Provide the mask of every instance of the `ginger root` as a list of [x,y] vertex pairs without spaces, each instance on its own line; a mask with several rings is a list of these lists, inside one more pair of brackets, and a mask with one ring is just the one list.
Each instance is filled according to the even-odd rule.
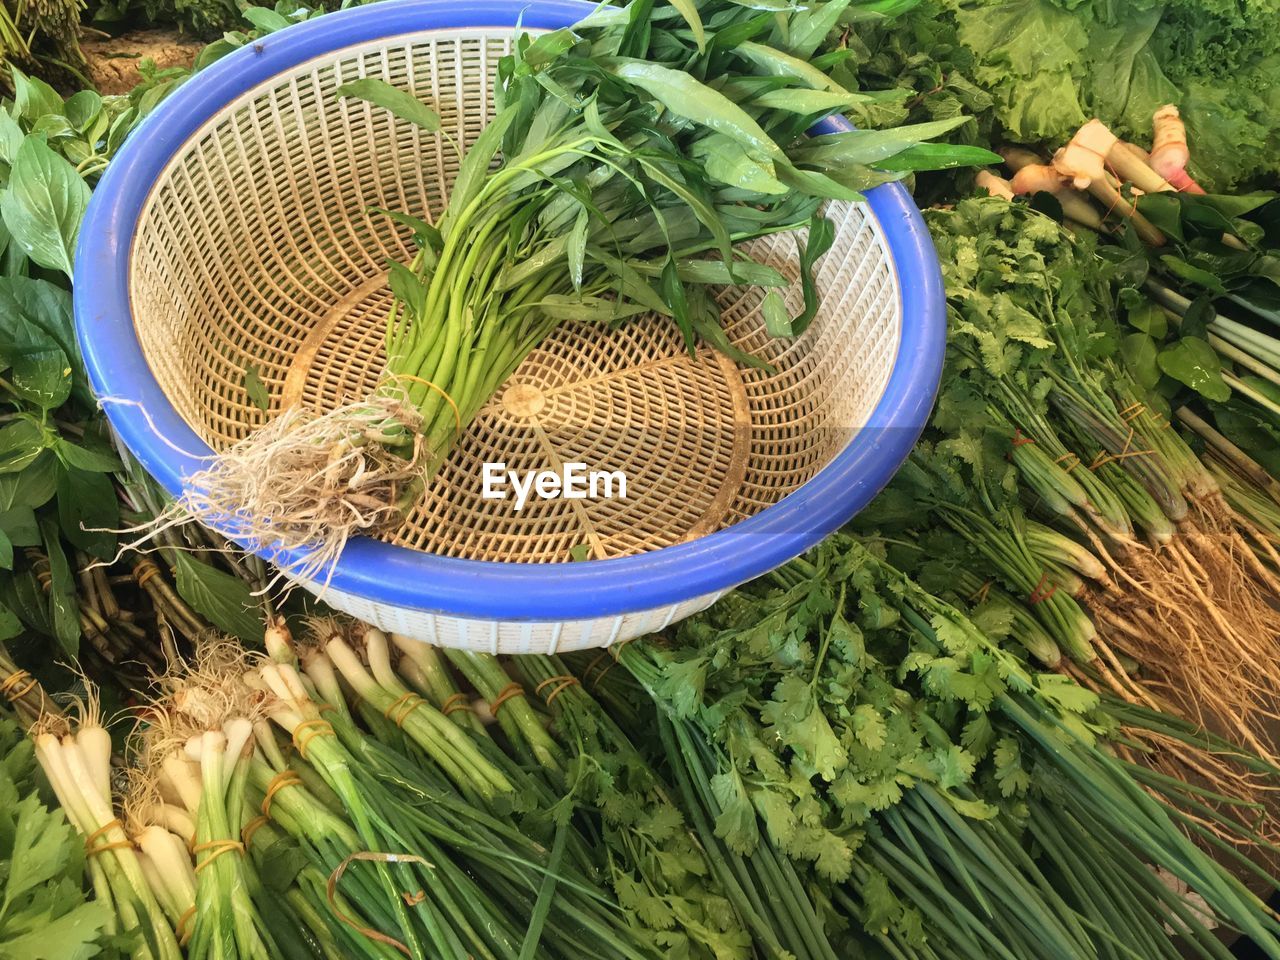
[[1071,179],[1077,189],[1087,189],[1093,181],[1103,178],[1105,174],[1104,162],[1118,139],[1101,121],[1095,118],[1089,121],[1079,129],[1068,144],[1055,155],[1053,165],[1065,177]]

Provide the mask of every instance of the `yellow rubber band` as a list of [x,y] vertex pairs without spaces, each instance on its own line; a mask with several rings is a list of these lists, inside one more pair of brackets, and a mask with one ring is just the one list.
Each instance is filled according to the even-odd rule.
[[246,846],[241,841],[228,839],[219,839],[197,844],[193,849],[193,853],[198,854],[202,852],[210,851],[207,857],[197,862],[194,869],[197,875],[218,857],[225,853],[233,851],[243,854]]
[[522,686],[518,683],[512,682],[500,692],[490,704],[490,713],[496,718],[499,708],[509,700],[517,696],[524,696],[525,692]]
[[272,800],[278,792],[290,786],[302,784],[302,780],[296,772],[288,768],[276,774],[269,783],[264,799],[260,807],[263,817],[270,817],[270,811]]
[[406,374],[387,374],[391,380],[406,380],[426,386],[440,394],[449,405],[454,413],[458,434],[462,432],[463,425],[459,407],[447,391],[432,382],[417,376]]
[[306,761],[307,755],[307,748],[312,739],[318,735],[333,735],[333,728],[327,721],[320,718],[315,718],[303,721],[296,726],[292,735],[292,741],[300,756]]

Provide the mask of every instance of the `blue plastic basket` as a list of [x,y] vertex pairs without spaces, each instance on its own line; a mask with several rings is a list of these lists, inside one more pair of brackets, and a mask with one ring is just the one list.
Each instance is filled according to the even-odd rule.
[[[409,180],[419,141],[384,117],[374,134],[361,125],[353,134],[367,146],[355,150],[325,118],[327,87],[362,73],[377,73],[440,100],[448,123],[451,102],[462,139],[473,136],[485,117],[465,101],[487,94],[492,45],[521,27],[531,31],[569,26],[595,9],[591,3],[549,0],[518,4],[493,0],[390,0],[321,17],[270,35],[218,61],[173,93],[130,137],[95,191],[83,225],[76,260],[75,311],[78,336],[95,392],[121,400],[105,406],[117,435],[148,472],[176,497],[212,451],[209,441],[227,442],[219,424],[237,417],[236,385],[226,375],[203,387],[180,368],[201,350],[234,369],[284,327],[290,301],[319,294],[305,284],[284,298],[255,300],[251,271],[228,280],[230,261],[268,257],[276,233],[310,216],[306,198],[324,176],[343,184],[396,153],[394,175]],[[325,601],[391,631],[433,642],[503,652],[549,651],[605,645],[658,629],[709,604],[727,590],[786,562],[844,524],[880,490],[907,456],[925,423],[939,382],[945,336],[944,300],[936,257],[924,224],[905,189],[889,184],[871,191],[867,203],[846,209],[840,222],[871,237],[861,261],[846,265],[838,283],[874,284],[882,342],[876,395],[833,453],[803,484],[757,512],[690,541],[609,559],[556,564],[466,559],[371,539],[352,540],[333,570]],[[250,222],[253,190],[283,191],[271,171],[304,156],[345,169],[293,181],[300,204],[253,236],[236,227],[192,256],[183,247],[200,231],[183,223],[217,214]],[[213,324],[207,311],[225,310],[227,300],[262,303],[255,329],[200,346]],[[376,289],[376,277],[342,273],[354,242],[344,237],[310,237],[339,267],[310,286]],[[859,336],[863,298],[852,297],[828,323],[828,336]],[[181,191],[203,176],[206,203]],[[382,261],[386,238],[375,238],[367,262]],[[300,558],[279,553],[272,558],[286,568]],[[818,132],[842,129],[830,120]]]

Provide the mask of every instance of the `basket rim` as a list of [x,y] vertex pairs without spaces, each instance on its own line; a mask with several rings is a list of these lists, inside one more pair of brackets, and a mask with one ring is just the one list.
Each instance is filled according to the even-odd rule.
[[[893,369],[879,401],[847,446],[803,486],[751,517],[692,541],[626,557],[553,564],[490,561],[440,556],[368,538],[350,540],[327,581],[335,589],[393,607],[472,618],[517,621],[573,620],[633,613],[728,589],[781,566],[845,524],[884,487],[906,458],[926,424],[940,381],[946,333],[945,298],[936,252],[919,211],[902,185],[893,182],[867,192],[867,206],[879,225],[899,282],[901,333]],[[93,193],[78,237],[73,298],[76,333],[91,385],[120,441],[155,480],[176,497],[213,452],[172,407],[144,358],[133,322],[128,288],[133,233],[154,184],[170,160],[214,114],[258,84],[310,60],[351,46],[435,30],[500,28],[555,29],[574,24],[598,7],[587,0],[385,0],[295,24],[226,55],[170,94],[127,138]],[[285,568],[300,559],[296,552],[268,548],[252,551]],[[814,126],[817,134],[852,129],[841,117]]]

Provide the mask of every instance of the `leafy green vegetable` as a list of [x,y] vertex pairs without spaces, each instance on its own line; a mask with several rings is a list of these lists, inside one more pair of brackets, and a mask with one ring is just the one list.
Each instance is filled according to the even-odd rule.
[[[946,117],[963,110],[980,115],[986,143],[1064,143],[1088,118],[1099,117],[1119,135],[1149,147],[1153,112],[1168,102],[1178,106],[1187,125],[1193,174],[1205,184],[1224,190],[1237,184],[1265,180],[1280,170],[1280,134],[1273,120],[1280,102],[1280,90],[1273,81],[1280,59],[1280,39],[1271,27],[1278,10],[1273,0],[1207,3],[1196,0],[1144,0],[1119,6],[1099,0],[1077,3],[1064,0],[927,0],[893,20],[855,32],[846,40],[854,56],[834,72],[851,89],[914,88],[919,94],[910,106],[912,116]],[[880,122],[900,122],[903,114],[890,108],[879,116]]]
[[70,278],[79,224],[88,202],[90,190],[73,165],[56,153],[39,138],[32,137],[24,140],[12,162],[7,187],[0,201],[0,212],[13,241],[38,265],[63,271]]
[[264,628],[258,608],[247,584],[242,580],[195,559],[185,552],[176,552],[175,557],[175,582],[179,595],[197,612],[223,631],[249,643],[260,642]]

